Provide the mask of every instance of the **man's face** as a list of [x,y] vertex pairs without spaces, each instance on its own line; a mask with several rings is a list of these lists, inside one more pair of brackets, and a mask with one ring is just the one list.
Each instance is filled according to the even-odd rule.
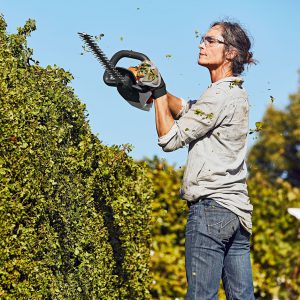
[[202,66],[206,67],[211,70],[216,69],[225,63],[225,42],[222,36],[222,28],[219,26],[215,26],[210,28],[202,39],[202,40],[199,46],[200,51],[198,60],[198,64]]

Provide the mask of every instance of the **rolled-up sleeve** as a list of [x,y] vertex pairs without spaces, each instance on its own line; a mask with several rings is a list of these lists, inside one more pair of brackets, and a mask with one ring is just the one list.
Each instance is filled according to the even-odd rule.
[[179,120],[175,120],[173,125],[169,131],[166,135],[162,136],[158,139],[158,145],[162,147],[163,151],[170,152],[178,149],[188,144],[192,141],[200,138],[204,136],[211,130],[219,124],[223,101],[220,101],[219,97],[205,97],[198,100],[199,101],[188,102],[184,110],[182,115]]
[[184,99],[180,99],[182,100],[182,108],[180,112],[179,112],[175,118],[175,119],[179,119],[180,118],[185,114],[186,114],[191,107],[191,106],[197,102],[197,100],[190,100],[186,102]]
[[185,144],[183,137],[181,137],[180,132],[181,132],[179,128],[178,127],[178,121],[175,121],[173,125],[167,134],[163,136],[159,137],[158,141],[158,145],[162,147],[163,151],[168,152],[174,151],[175,150],[184,146]]

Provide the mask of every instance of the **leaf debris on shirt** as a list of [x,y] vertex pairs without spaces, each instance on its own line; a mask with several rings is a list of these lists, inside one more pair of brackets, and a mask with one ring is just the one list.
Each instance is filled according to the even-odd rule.
[[209,113],[207,114],[203,111],[200,109],[196,109],[195,112],[195,114],[206,118],[206,119],[210,119],[210,121],[213,117],[213,113]]
[[231,81],[229,84],[229,88],[234,88],[232,87],[239,86],[241,89],[242,82],[244,82],[240,79],[238,79]]

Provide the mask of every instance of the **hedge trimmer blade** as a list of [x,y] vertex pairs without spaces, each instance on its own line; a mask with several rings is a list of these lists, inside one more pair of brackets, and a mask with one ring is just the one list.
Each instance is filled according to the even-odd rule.
[[97,59],[106,70],[109,74],[111,76],[115,79],[118,84],[122,85],[124,82],[124,76],[112,65],[107,57],[104,53],[99,47],[94,40],[92,36],[86,33],[78,33],[79,35],[87,45]]

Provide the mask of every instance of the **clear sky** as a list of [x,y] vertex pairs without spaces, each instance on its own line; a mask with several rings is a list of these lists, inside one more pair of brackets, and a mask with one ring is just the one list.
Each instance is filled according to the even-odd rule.
[[[250,67],[243,77],[250,97],[250,128],[255,128],[255,122],[260,121],[270,100],[270,95],[275,98],[274,105],[282,110],[288,103],[288,95],[297,91],[299,85],[300,51],[299,24],[300,1],[296,0],[281,1],[277,0],[210,1],[192,0],[179,1],[147,0],[117,0],[113,1],[93,0],[53,0],[49,1],[31,0],[0,0],[0,10],[8,24],[8,33],[15,33],[17,27],[23,25],[28,18],[36,19],[37,29],[29,39],[29,46],[34,49],[34,57],[43,66],[55,64],[71,72],[75,78],[71,84],[79,98],[86,104],[90,124],[94,133],[98,133],[100,140],[106,145],[130,143],[135,147],[131,154],[136,160],[156,155],[179,167],[186,163],[187,148],[170,153],[163,153],[157,144],[157,137],[154,120],[154,110],[146,112],[131,107],[119,95],[116,89],[105,85],[102,80],[104,69],[90,53],[82,54],[82,43],[76,32],[86,32],[92,35],[104,34],[99,45],[109,58],[116,52],[123,49],[133,50],[145,53],[158,67],[167,85],[167,89],[176,96],[188,99],[197,99],[210,83],[210,78],[207,70],[197,65],[199,39],[195,31],[204,34],[212,22],[225,18],[240,22],[252,36],[254,57],[259,61],[258,65]],[[137,64],[137,61],[123,59],[119,65],[124,67]],[[249,147],[256,141],[250,134],[249,139]]]

